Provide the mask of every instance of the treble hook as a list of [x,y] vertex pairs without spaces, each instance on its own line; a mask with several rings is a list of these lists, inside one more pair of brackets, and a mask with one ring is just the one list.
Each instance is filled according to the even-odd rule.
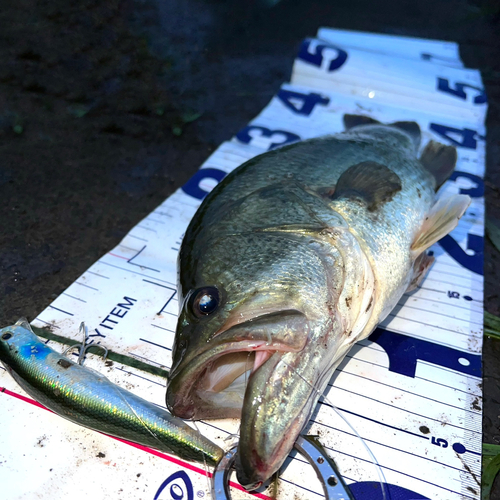
[[67,348],[63,353],[63,355],[68,355],[66,354],[75,348],[78,349],[79,356],[77,361],[79,365],[83,365],[85,358],[85,356],[89,348],[94,347],[98,347],[104,350],[103,360],[105,360],[108,354],[108,350],[105,346],[98,344],[88,344],[88,328],[83,321],[79,328],[79,332],[82,336],[83,333],[83,342],[74,345]]
[[[298,452],[304,456],[313,467],[324,490],[325,500],[355,500],[339,472],[333,460],[327,455],[326,451],[316,438],[309,436],[299,436],[294,445]],[[237,446],[234,446],[227,452],[216,467],[212,477],[212,493],[214,500],[231,500],[231,496],[229,488],[229,479],[236,456]]]

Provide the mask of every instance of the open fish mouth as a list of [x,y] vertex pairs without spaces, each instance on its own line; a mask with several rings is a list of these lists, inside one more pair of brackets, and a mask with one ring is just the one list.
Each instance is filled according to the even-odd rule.
[[[240,418],[248,380],[277,352],[296,352],[301,350],[307,341],[308,323],[305,315],[297,311],[283,311],[259,316],[243,323],[232,324],[216,333],[208,349],[192,358],[186,363],[182,362],[174,368],[169,379],[167,390],[167,405],[172,414],[185,419]],[[294,335],[299,328],[302,335]]]

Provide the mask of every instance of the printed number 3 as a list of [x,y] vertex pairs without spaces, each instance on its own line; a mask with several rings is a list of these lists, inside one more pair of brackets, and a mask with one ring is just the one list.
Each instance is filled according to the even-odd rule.
[[254,145],[260,144],[265,146],[269,150],[279,146],[300,140],[300,136],[290,132],[282,130],[271,130],[265,127],[260,126],[250,125],[241,130],[236,136],[238,140],[246,144],[254,143]]

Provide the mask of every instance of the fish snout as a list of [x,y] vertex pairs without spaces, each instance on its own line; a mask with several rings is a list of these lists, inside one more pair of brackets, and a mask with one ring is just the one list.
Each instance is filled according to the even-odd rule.
[[193,419],[195,416],[195,407],[194,402],[181,397],[176,393],[174,393],[168,386],[166,396],[166,405],[170,413],[174,416],[184,419]]

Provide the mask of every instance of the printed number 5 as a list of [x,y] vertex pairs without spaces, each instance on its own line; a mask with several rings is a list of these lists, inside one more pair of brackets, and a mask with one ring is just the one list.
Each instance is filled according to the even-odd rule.
[[454,88],[450,87],[450,83],[448,79],[442,78],[438,78],[438,83],[437,88],[439,91],[447,93],[455,96],[465,101],[467,99],[468,95],[464,89],[469,89],[475,93],[473,101],[474,104],[483,104],[487,102],[486,94],[484,90],[478,87],[473,86],[466,83],[462,83],[456,82]]
[[[329,72],[339,69],[346,61],[348,57],[347,52],[337,47],[321,43],[317,40],[308,39],[303,42],[299,51],[298,58],[302,60],[318,67],[324,67]],[[329,63],[327,67],[326,66],[328,59]]]
[[438,446],[445,448],[449,447],[448,446],[448,442],[445,439],[432,437],[431,439],[431,443]]

